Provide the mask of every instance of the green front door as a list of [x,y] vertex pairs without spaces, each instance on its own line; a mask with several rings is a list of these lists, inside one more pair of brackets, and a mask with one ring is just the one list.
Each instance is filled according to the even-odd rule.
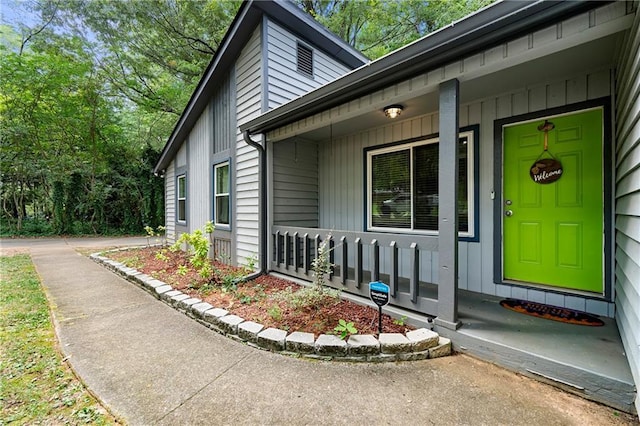
[[[503,167],[503,276],[505,280],[599,293],[603,293],[603,235],[604,231],[603,200],[603,109],[594,109],[567,115],[548,117],[547,141],[548,151],[544,154],[545,132],[538,129],[545,124],[545,119],[511,125],[503,127],[504,158]],[[554,157],[561,162],[561,172],[553,172],[558,179],[550,183],[535,182],[531,173],[543,170],[536,168],[536,159]]]

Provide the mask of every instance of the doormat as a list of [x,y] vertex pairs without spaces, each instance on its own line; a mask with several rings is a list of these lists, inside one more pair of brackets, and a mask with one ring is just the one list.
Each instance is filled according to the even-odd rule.
[[535,302],[526,301],[515,299],[505,299],[500,302],[501,306],[510,310],[528,315],[551,320],[580,325],[591,326],[603,326],[604,322],[597,317],[587,313],[565,308],[553,306]]

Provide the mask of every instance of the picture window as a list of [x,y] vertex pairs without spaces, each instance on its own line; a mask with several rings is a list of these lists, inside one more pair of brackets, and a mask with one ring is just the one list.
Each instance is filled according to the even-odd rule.
[[[428,234],[437,234],[438,229],[439,189],[439,140],[437,136],[432,138],[375,149],[368,151],[366,156],[368,229],[372,231],[385,231],[416,232]],[[458,187],[459,235],[465,237],[473,237],[475,232],[475,221],[474,154],[476,135],[474,130],[460,132],[458,147],[458,160],[459,174]]]

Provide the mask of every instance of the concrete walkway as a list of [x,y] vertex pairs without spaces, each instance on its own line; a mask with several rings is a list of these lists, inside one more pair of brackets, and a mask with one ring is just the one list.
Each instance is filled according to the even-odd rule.
[[296,424],[404,425],[425,424],[452,425],[531,425],[584,425],[631,424],[631,417],[614,415],[614,411],[466,356],[455,356],[416,362],[372,364],[357,364],[306,361],[258,350],[221,336],[161,302],[142,290],[77,253],[76,247],[108,247],[142,242],[146,240],[59,239],[55,240],[1,240],[0,245],[5,253],[12,248],[28,247],[51,303],[61,347],[72,367],[88,386],[116,416],[131,425]]

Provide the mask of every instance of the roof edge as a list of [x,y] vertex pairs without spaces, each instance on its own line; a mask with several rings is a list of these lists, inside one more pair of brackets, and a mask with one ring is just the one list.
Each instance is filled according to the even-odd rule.
[[369,62],[367,58],[320,24],[291,2],[287,0],[262,1],[258,0],[246,0],[240,7],[223,38],[218,49],[204,72],[167,141],[153,170],[153,174],[160,174],[168,165],[177,152],[182,142],[188,135],[191,129],[208,103],[210,94],[216,87],[216,76],[227,71],[233,64],[240,49],[245,45],[254,29],[260,21],[262,16],[266,15],[279,22],[291,31],[313,42],[320,48],[337,58],[348,66],[355,68]]
[[556,1],[534,0],[536,1],[518,2],[504,1],[483,9],[422,38],[379,59],[363,66],[332,82],[263,114],[241,125],[240,130],[254,134],[267,132],[339,105],[355,98],[438,67],[456,59],[496,45],[503,41],[548,25],[569,16],[598,7],[610,2],[572,1]]

